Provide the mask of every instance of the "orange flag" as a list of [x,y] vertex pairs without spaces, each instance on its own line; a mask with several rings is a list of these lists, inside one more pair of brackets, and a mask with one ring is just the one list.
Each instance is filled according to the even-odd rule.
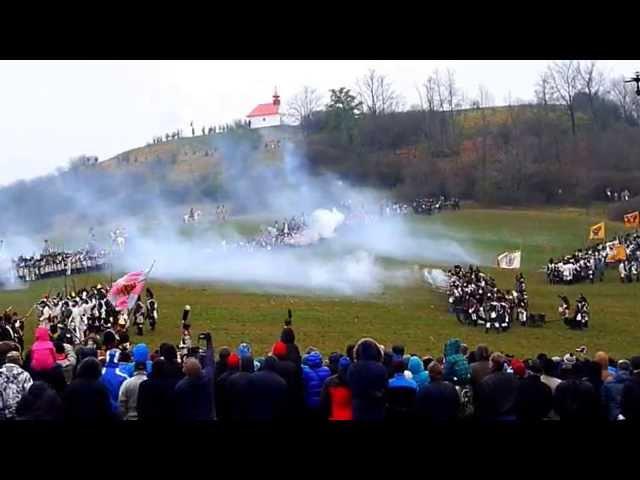
[[640,213],[639,211],[635,211],[624,215],[624,224],[625,228],[639,228],[640,226]]

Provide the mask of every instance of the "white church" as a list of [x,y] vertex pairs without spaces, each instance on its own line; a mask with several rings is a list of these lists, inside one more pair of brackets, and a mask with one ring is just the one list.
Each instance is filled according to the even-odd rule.
[[284,125],[283,119],[283,115],[280,111],[280,97],[275,90],[272,98],[272,102],[258,105],[248,114],[246,118],[250,123],[250,128],[253,129],[267,127],[272,127]]

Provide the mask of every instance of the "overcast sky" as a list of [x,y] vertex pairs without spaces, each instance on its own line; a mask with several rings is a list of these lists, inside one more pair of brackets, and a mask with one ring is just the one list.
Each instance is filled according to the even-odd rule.
[[[274,86],[278,87],[283,104],[304,85],[312,86],[324,94],[331,88],[354,87],[356,79],[372,68],[387,76],[404,99],[407,107],[418,102],[416,87],[436,68],[454,70],[459,86],[470,96],[476,95],[479,84],[487,87],[498,104],[503,104],[509,93],[513,99],[532,99],[536,78],[549,62],[540,61],[242,61],[0,61],[0,185],[50,172],[67,164],[69,158],[82,154],[97,155],[101,160],[146,143],[154,136],[180,128],[186,133],[192,119],[197,127],[226,123],[245,116],[256,104],[270,101]],[[609,75],[630,75],[640,68],[640,61],[600,61],[601,65]]]

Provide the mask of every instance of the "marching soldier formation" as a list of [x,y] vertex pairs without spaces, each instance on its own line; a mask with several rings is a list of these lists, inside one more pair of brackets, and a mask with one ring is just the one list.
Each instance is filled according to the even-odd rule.
[[523,326],[529,325],[531,318],[528,311],[528,299],[525,279],[522,273],[516,276],[515,288],[504,292],[498,288],[494,279],[480,271],[478,267],[469,266],[466,272],[460,265],[456,265],[453,270],[448,271],[450,280],[449,287],[449,301],[451,313],[455,313],[458,322],[465,325],[484,326],[487,334],[491,329],[495,329],[498,333],[507,331],[511,326],[513,321],[518,321]]
[[66,296],[59,292],[54,297],[44,296],[36,306],[40,325],[49,329],[53,329],[63,334],[71,345],[76,345],[81,343],[91,336],[100,335],[108,330],[114,330],[118,339],[124,336],[128,337],[128,331],[131,324],[135,325],[136,335],[140,336],[144,335],[144,326],[147,321],[151,331],[155,330],[158,319],[158,303],[150,289],[146,289],[147,300],[145,305],[139,297],[131,311],[125,310],[118,312],[115,307],[108,298],[108,290],[99,284],[89,288],[83,288],[77,292],[72,292]]
[[25,281],[33,281],[41,279],[92,271],[99,271],[103,269],[107,263],[107,252],[103,250],[96,252],[89,249],[82,249],[75,251],[55,251],[50,248],[47,241],[44,251],[41,255],[28,257],[21,256],[13,260],[14,268],[19,279]]

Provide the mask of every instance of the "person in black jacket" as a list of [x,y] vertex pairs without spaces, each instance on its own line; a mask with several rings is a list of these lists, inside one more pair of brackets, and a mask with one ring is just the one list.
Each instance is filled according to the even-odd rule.
[[231,415],[231,408],[227,392],[227,383],[230,377],[239,371],[240,363],[240,359],[237,353],[232,352],[227,359],[226,371],[217,378],[215,385],[215,398],[217,418],[220,420],[229,420]]
[[190,357],[184,361],[183,370],[185,377],[175,387],[176,408],[176,419],[180,421],[208,421],[216,418],[214,398],[215,365],[212,340],[209,333],[207,340],[207,349],[202,359]]
[[104,384],[99,381],[101,376],[101,365],[97,359],[90,357],[83,360],[78,368],[76,377],[65,391],[62,399],[63,407],[63,416],[66,421],[89,422],[97,422],[112,421],[118,419],[112,409],[109,393]]
[[301,366],[302,362],[302,358],[298,347],[295,343],[295,334],[293,330],[289,325],[282,330],[281,335],[280,341],[287,345],[287,353],[286,360],[291,360],[296,366]]
[[249,387],[249,404],[247,420],[275,420],[282,419],[285,415],[287,403],[287,384],[276,372],[276,367],[278,360],[273,356],[268,356],[265,360],[261,370],[251,375]]
[[175,393],[176,379],[169,374],[166,360],[161,357],[153,361],[151,372],[146,380],[139,385],[137,404],[136,408],[139,421],[144,421],[163,422],[170,421],[175,419]]
[[533,359],[529,364],[528,371],[525,377],[519,380],[516,401],[516,413],[518,420],[528,422],[535,421],[539,421],[545,418],[550,414],[553,404],[553,395],[550,387],[541,381],[542,369],[538,361]]
[[418,391],[416,401],[415,412],[418,417],[429,422],[439,424],[451,423],[458,419],[460,408],[460,397],[454,385],[449,382],[443,380],[443,370],[441,365],[436,362],[431,362],[428,369],[430,379],[430,383]]
[[349,369],[347,378],[352,391],[353,419],[357,421],[364,420],[383,420],[385,416],[385,396],[387,385],[387,371],[382,364],[382,352],[380,347],[373,339],[363,338],[356,345],[354,352],[355,362]]
[[63,417],[63,413],[62,402],[58,394],[45,382],[38,381],[33,383],[27,392],[20,400],[16,408],[16,417],[19,420],[36,421],[60,421]]
[[627,420],[631,422],[640,422],[640,356],[633,356],[630,361],[633,373],[630,381],[625,384],[622,391],[621,402],[621,415]]
[[289,345],[279,340],[273,347],[272,353],[278,360],[275,366],[275,371],[287,383],[287,418],[298,418],[303,415],[304,403],[304,385],[301,365],[294,362],[288,352]]
[[589,422],[596,421],[602,418],[603,411],[599,396],[592,384],[582,378],[581,366],[577,364],[570,367],[565,367],[566,380],[562,381],[555,389],[553,401],[554,405],[554,410],[559,416],[561,421],[576,422]]
[[180,421],[207,421],[212,419],[212,406],[213,402],[212,393],[207,377],[203,372],[199,361],[194,358],[186,358],[183,369],[185,376],[176,386],[175,390],[176,402],[176,419]]
[[252,405],[254,399],[251,398],[251,383],[254,372],[254,361],[252,355],[245,355],[240,358],[240,366],[239,371],[230,376],[226,382],[225,386],[227,399],[229,407],[229,418],[232,420],[244,420],[249,419]]
[[219,350],[219,356],[218,361],[216,364],[216,369],[215,376],[216,382],[220,378],[219,377],[227,371],[227,363],[228,359],[231,354],[231,350],[227,347],[221,347]]
[[476,403],[477,409],[476,413],[479,419],[483,421],[510,421],[516,419],[516,402],[518,387],[518,379],[512,374],[505,372],[505,358],[501,353],[495,352],[490,356],[491,373],[482,380],[478,385],[476,391],[477,402]]
[[171,344],[167,343],[160,344],[159,351],[160,355],[166,362],[166,374],[169,378],[173,378],[177,385],[177,382],[184,378],[184,373],[181,366],[178,362],[177,357],[177,350],[175,346]]

